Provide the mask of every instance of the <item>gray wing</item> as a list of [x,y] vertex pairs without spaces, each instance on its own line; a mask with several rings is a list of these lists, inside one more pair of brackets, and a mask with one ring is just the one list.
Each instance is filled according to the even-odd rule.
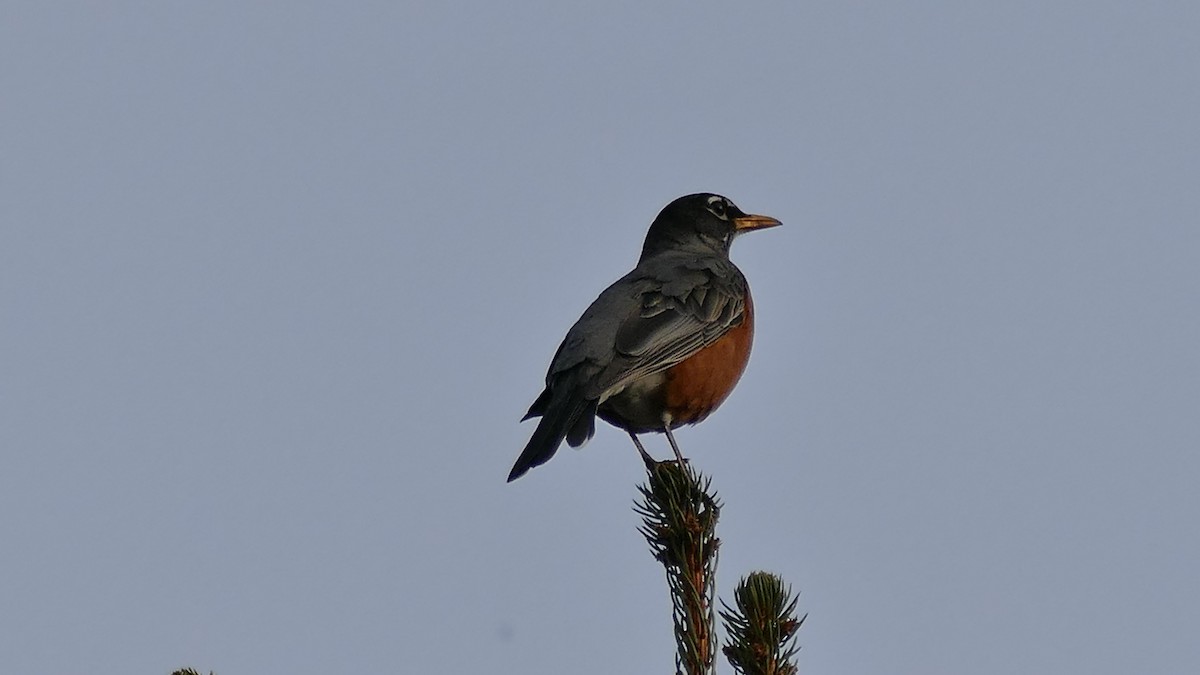
[[547,379],[548,388],[557,388],[561,383],[576,389],[585,399],[599,399],[607,391],[623,387],[626,383],[667,369],[716,341],[744,319],[746,283],[739,270],[727,260],[681,256],[664,256],[644,263],[603,292],[569,332],[554,358]]

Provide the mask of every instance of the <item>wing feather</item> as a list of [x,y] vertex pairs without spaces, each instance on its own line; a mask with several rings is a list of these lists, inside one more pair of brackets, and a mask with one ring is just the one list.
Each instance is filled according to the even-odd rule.
[[730,264],[727,269],[673,267],[668,274],[662,274],[640,295],[640,309],[625,318],[617,328],[613,345],[615,356],[612,363],[596,378],[593,393],[621,387],[626,383],[667,369],[715,342],[732,328],[740,324],[744,317],[745,283],[740,273]]

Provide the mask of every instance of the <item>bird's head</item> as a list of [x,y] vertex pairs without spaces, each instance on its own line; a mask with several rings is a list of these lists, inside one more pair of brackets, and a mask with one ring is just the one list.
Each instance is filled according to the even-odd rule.
[[643,248],[642,259],[667,250],[690,250],[707,251],[727,254],[734,238],[745,232],[779,226],[781,221],[767,216],[746,214],[726,197],[710,193],[698,193],[678,198],[664,207],[649,228]]

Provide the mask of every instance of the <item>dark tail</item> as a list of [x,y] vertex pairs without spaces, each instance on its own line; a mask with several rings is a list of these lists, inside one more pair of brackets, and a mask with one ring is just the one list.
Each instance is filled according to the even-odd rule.
[[580,446],[593,435],[595,414],[597,405],[596,401],[562,400],[549,400],[548,389],[537,400],[524,419],[541,414],[541,418],[531,438],[516,461],[507,479],[509,483],[522,476],[530,469],[545,463],[555,454],[565,438],[572,447]]

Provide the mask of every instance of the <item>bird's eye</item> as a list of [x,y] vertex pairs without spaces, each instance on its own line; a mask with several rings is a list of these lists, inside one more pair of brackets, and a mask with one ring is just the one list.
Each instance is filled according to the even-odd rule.
[[727,209],[727,204],[725,200],[719,197],[713,197],[708,204],[708,209],[716,216],[722,219],[726,219]]

